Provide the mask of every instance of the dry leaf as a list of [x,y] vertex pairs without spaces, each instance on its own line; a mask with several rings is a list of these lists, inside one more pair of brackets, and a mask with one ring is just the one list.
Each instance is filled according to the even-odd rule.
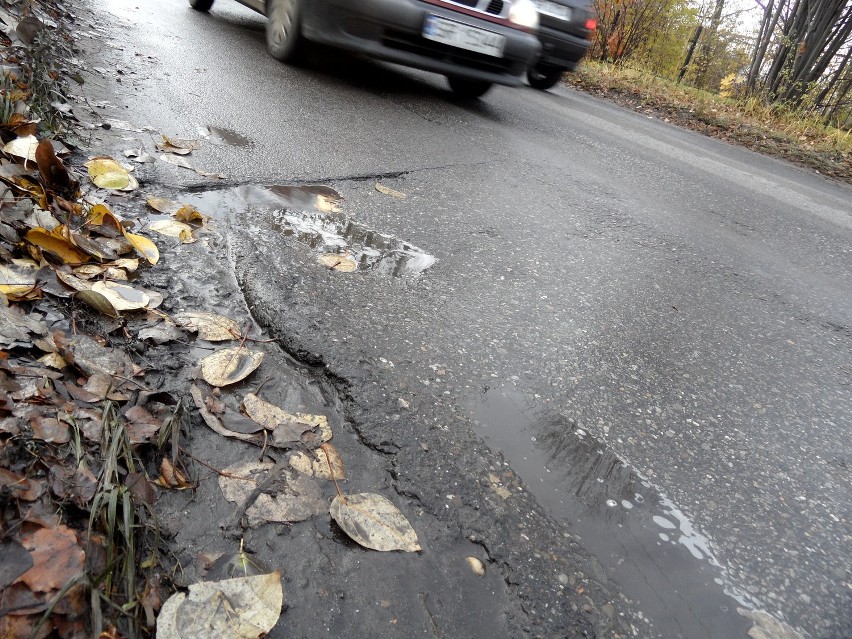
[[36,163],[36,152],[39,142],[37,138],[33,135],[27,135],[29,136],[19,137],[9,142],[3,147],[3,151],[8,154],[19,157],[31,162]]
[[318,262],[332,270],[343,272],[353,272],[357,270],[357,262],[353,259],[351,257],[334,253],[328,253],[318,257]]
[[100,188],[111,190],[131,191],[137,189],[139,185],[135,178],[122,165],[112,158],[106,157],[97,157],[84,164],[88,169],[89,176],[93,183]]
[[163,154],[159,156],[162,161],[187,169],[191,170],[204,177],[222,179],[226,176],[220,174],[203,171],[194,167],[183,156],[172,154]]
[[407,197],[405,193],[392,189],[383,185],[379,183],[376,183],[375,186],[376,191],[399,199],[404,199]]
[[21,534],[21,542],[30,552],[34,565],[17,580],[36,592],[47,592],[62,588],[69,582],[83,573],[85,552],[77,545],[76,533],[68,527],[62,525],[55,528],[41,528],[33,532]]
[[293,455],[289,461],[290,465],[298,471],[305,474],[328,480],[345,480],[345,474],[344,462],[338,451],[333,445],[326,443],[312,452],[315,457],[308,453],[300,452]]
[[165,457],[160,464],[160,476],[153,482],[164,488],[176,490],[184,490],[195,487],[187,479],[179,469],[175,468],[171,462]]
[[245,512],[249,527],[254,528],[265,523],[272,522],[282,523],[303,521],[326,510],[326,503],[322,497],[322,492],[317,482],[308,476],[296,473],[291,473],[271,462],[246,461],[231,465],[223,470],[227,475],[219,476],[219,484],[225,498],[241,507],[261,482],[267,479],[267,474],[276,469],[280,476],[270,488],[268,493],[261,493]]
[[159,252],[155,244],[150,240],[142,236],[125,232],[124,237],[128,240],[135,250],[153,265],[157,264],[159,260]]
[[110,281],[99,281],[92,285],[91,292],[98,293],[108,300],[112,307],[117,311],[124,311],[135,310],[146,308],[151,301],[147,294],[130,286]]
[[318,428],[323,442],[329,441],[332,437],[332,432],[326,416],[301,413],[290,413],[277,406],[263,400],[253,393],[249,393],[244,398],[242,404],[243,409],[247,416],[268,430],[275,431],[283,426],[288,427],[294,437],[291,441],[297,441],[302,433],[309,429]]
[[149,224],[149,229],[168,237],[172,237],[180,239],[181,243],[187,244],[197,241],[192,235],[193,229],[188,224],[175,220],[158,220]]
[[153,209],[161,213],[168,215],[172,215],[178,211],[182,206],[179,202],[165,198],[155,197],[151,196],[146,199],[146,204]]
[[171,596],[163,605],[157,620],[156,639],[198,639],[202,638],[255,639],[266,635],[278,622],[283,602],[283,591],[280,572],[276,571],[265,575],[243,577],[213,582],[200,582],[189,586],[189,594],[179,592]]
[[390,501],[380,495],[369,493],[358,493],[344,496],[338,495],[331,504],[330,514],[344,532],[361,545],[368,548],[381,551],[402,550],[408,552],[421,551],[415,532],[406,518]]
[[236,383],[244,379],[258,368],[263,361],[264,353],[259,351],[253,351],[243,348],[230,348],[215,352],[201,360],[201,370],[202,376],[206,382],[213,386],[224,386]]
[[33,289],[36,283],[36,277],[37,269],[14,265],[8,265],[0,264],[0,292],[8,296],[12,295],[23,294]]
[[91,290],[80,290],[73,296],[77,299],[98,312],[109,317],[116,318],[120,316],[117,310],[106,296],[101,293]]
[[186,311],[175,315],[174,319],[178,325],[192,332],[197,332],[199,339],[213,342],[240,339],[241,333],[238,324],[228,317],[206,311]]
[[206,424],[215,432],[224,436],[252,443],[259,443],[258,438],[252,435],[229,430],[222,423],[215,414],[211,413],[199,388],[193,384],[190,388],[190,392],[195,404]]
[[24,238],[32,244],[60,258],[64,264],[77,265],[90,261],[90,255],[73,244],[64,234],[64,226],[60,226],[50,231],[41,227],[30,229]]

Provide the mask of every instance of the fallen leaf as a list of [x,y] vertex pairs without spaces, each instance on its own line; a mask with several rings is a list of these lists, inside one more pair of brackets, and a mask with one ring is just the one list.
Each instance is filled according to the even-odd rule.
[[326,503],[322,497],[322,492],[316,481],[304,474],[290,473],[271,462],[246,461],[235,464],[222,470],[233,477],[223,475],[219,477],[219,484],[225,498],[241,507],[261,482],[265,480],[269,472],[277,469],[281,476],[275,480],[275,485],[270,487],[269,493],[261,493],[246,510],[245,514],[249,527],[254,528],[265,523],[272,522],[282,523],[303,521],[326,510]]
[[159,156],[162,161],[193,171],[199,175],[211,178],[224,179],[225,176],[220,174],[208,172],[198,169],[190,164],[188,160],[184,157],[171,153],[169,154],[163,154]]
[[80,334],[67,339],[59,333],[53,333],[59,353],[70,363],[76,365],[87,377],[99,372],[109,376],[122,375],[129,377],[134,372],[133,363],[124,351],[104,347],[96,340],[88,335]]
[[224,427],[222,423],[208,408],[200,389],[193,384],[190,388],[190,393],[193,398],[194,402],[206,424],[215,432],[221,435],[232,438],[251,443],[259,443],[259,439],[253,435],[233,431]]
[[175,315],[174,319],[178,325],[192,332],[197,332],[199,339],[213,342],[240,339],[241,333],[238,324],[228,317],[207,311],[186,311]]
[[184,338],[184,333],[170,323],[163,322],[155,326],[142,329],[137,334],[138,339],[145,341],[150,341],[158,345],[178,340]]
[[82,509],[87,509],[95,495],[97,488],[97,479],[91,471],[85,465],[78,468],[53,465],[50,470],[49,481],[53,494],[61,500],[70,501]]
[[148,228],[167,237],[172,237],[180,239],[181,243],[187,244],[197,241],[192,235],[193,229],[188,224],[175,220],[158,220],[151,223]]
[[13,472],[0,467],[0,488],[8,489],[10,493],[14,498],[21,499],[25,501],[35,501],[45,492],[46,488],[44,482],[36,479],[30,479],[20,476]]
[[399,199],[404,199],[407,197],[405,193],[392,189],[383,185],[379,183],[376,183],[375,186],[376,191]]
[[92,290],[81,290],[74,294],[74,298],[77,299],[98,312],[109,317],[116,318],[120,316],[117,309],[113,306],[109,298],[99,292]]
[[230,639],[257,639],[267,634],[278,622],[283,602],[283,591],[280,572],[276,571],[269,574],[237,578],[213,582],[201,582],[190,585],[188,595],[181,592],[172,595],[163,605],[157,620],[156,639],[193,639],[205,637],[220,637]]
[[378,494],[368,493],[358,493],[344,496],[337,495],[330,506],[330,514],[345,533],[362,546],[375,550],[384,551],[402,550],[408,552],[421,551],[416,533],[405,517],[392,502]]
[[22,346],[29,347],[33,345],[33,336],[46,336],[48,332],[47,326],[38,314],[34,316],[25,314],[22,308],[14,307],[8,307],[0,305],[0,346],[11,348],[15,346]]
[[68,366],[68,364],[58,353],[52,352],[54,353],[47,353],[36,361],[43,365],[57,370],[61,370]]
[[130,243],[136,251],[150,263],[154,266],[159,260],[159,252],[155,244],[150,240],[142,236],[125,232],[124,236]]
[[34,565],[17,580],[36,592],[47,592],[64,587],[67,583],[83,574],[85,554],[82,548],[78,547],[75,531],[63,525],[53,528],[41,528],[33,532],[22,533],[21,542],[30,552]]
[[357,270],[358,266],[356,261],[350,257],[334,253],[329,253],[321,255],[318,259],[318,262],[332,270],[335,270],[341,272],[353,272]]
[[130,398],[129,394],[120,390],[123,382],[114,378],[110,375],[100,372],[96,372],[90,376],[83,387],[83,391],[96,398],[96,401],[101,401],[105,399],[109,399],[115,401],[126,401]]
[[89,177],[96,186],[109,190],[131,191],[137,189],[139,185],[135,178],[130,174],[128,170],[115,160],[109,157],[97,157],[84,164],[88,169]]
[[92,292],[99,293],[107,299],[115,310],[120,311],[138,310],[147,307],[150,302],[150,298],[145,293],[134,288],[128,285],[110,281],[99,281],[92,285]]
[[168,153],[172,153],[181,155],[185,155],[201,148],[201,143],[197,140],[193,140],[174,138],[170,138],[164,135],[162,141],[155,144],[156,148],[161,151]]
[[298,471],[305,474],[328,480],[345,480],[345,474],[344,462],[338,451],[333,445],[325,443],[318,449],[311,451],[313,455],[305,452],[298,452],[291,457],[289,461],[290,465]]
[[36,414],[31,421],[31,426],[34,439],[51,443],[65,444],[70,440],[70,434],[68,425],[54,418],[42,417]]
[[277,406],[263,400],[253,393],[249,393],[243,398],[242,407],[247,416],[268,430],[274,431],[283,426],[288,426],[294,439],[289,441],[298,441],[301,434],[306,430],[315,428],[319,429],[322,441],[329,441],[332,437],[332,432],[326,416],[301,413],[290,413]]
[[206,224],[208,217],[203,214],[194,207],[190,205],[184,205],[172,215],[179,221],[187,223],[197,222],[202,225]]
[[147,409],[142,406],[137,405],[130,408],[123,414],[128,421],[126,429],[131,444],[139,444],[153,441],[162,426],[162,421],[150,413]]
[[90,255],[73,244],[69,238],[63,235],[64,227],[61,226],[49,231],[43,228],[38,228],[30,229],[25,236],[25,240],[41,249],[59,257],[63,263],[73,265],[83,264],[91,259]]
[[229,348],[214,352],[200,361],[203,380],[213,386],[221,387],[236,383],[244,379],[257,369],[264,359],[264,353],[259,351],[253,351],[243,348]]
[[10,265],[0,264],[0,293],[7,295],[23,294],[32,289],[36,283],[36,274],[37,270],[33,268]]
[[19,137],[9,142],[3,147],[3,151],[8,154],[36,163],[36,152],[39,142],[37,138],[33,135],[28,135],[23,137]]
[[33,561],[28,551],[19,543],[12,539],[0,542],[0,557],[4,558],[0,564],[0,592],[15,581],[33,566]]
[[51,191],[68,195],[74,189],[75,185],[67,169],[64,165],[56,156],[53,146],[49,140],[42,140],[38,145],[35,154],[36,161],[45,186]]
[[195,487],[187,479],[179,469],[175,468],[167,458],[163,458],[160,467],[160,476],[153,482],[164,488],[176,490],[184,490]]

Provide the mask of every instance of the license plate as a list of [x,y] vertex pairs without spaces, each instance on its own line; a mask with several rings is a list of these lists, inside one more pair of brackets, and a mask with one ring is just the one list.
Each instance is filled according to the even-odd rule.
[[423,38],[460,48],[496,57],[502,57],[506,37],[496,33],[432,15],[427,15],[423,30]]
[[562,20],[569,21],[571,20],[571,8],[548,0],[534,0],[534,3],[538,9],[539,13],[551,16]]

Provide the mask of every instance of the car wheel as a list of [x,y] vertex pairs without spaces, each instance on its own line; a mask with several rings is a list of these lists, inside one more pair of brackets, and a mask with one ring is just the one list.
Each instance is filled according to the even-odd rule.
[[301,0],[268,0],[266,36],[268,52],[277,60],[285,62],[294,60],[300,51],[303,40],[301,33]]
[[189,0],[190,7],[196,10],[205,12],[210,10],[215,0]]
[[461,98],[470,99],[478,98],[485,94],[491,87],[492,83],[485,81],[448,76],[448,82],[450,87],[455,94]]
[[541,90],[547,90],[553,87],[561,80],[563,73],[563,68],[552,67],[545,65],[537,65],[528,69],[527,78],[531,87]]

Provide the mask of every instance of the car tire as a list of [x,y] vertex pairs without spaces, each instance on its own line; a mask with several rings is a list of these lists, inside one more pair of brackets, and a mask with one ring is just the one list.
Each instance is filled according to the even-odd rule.
[[537,65],[528,69],[527,78],[530,86],[536,89],[543,90],[547,90],[553,87],[561,80],[564,70],[561,68],[544,65]]
[[282,62],[289,62],[295,60],[303,47],[303,37],[301,33],[301,14],[302,8],[300,0],[268,0],[266,35],[267,49],[272,57]]
[[199,11],[206,12],[210,10],[215,0],[189,0],[190,7],[194,9]]
[[466,99],[475,99],[482,96],[492,87],[492,83],[487,81],[477,80],[448,76],[448,82],[450,87],[456,96]]

